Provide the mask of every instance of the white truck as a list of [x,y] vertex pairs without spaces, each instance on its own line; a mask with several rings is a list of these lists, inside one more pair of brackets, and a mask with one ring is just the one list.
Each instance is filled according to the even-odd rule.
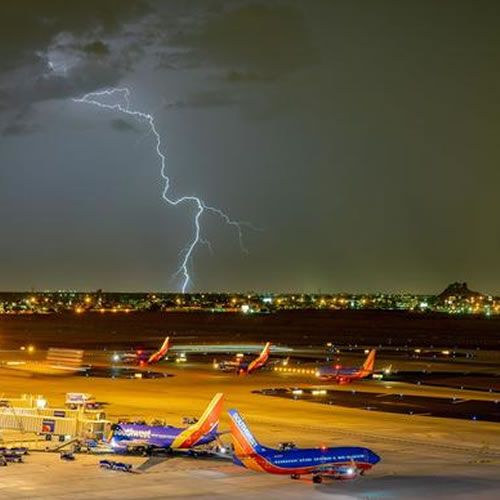
[[95,409],[99,407],[93,395],[88,393],[79,393],[71,392],[66,394],[66,399],[65,403],[67,408],[73,409],[77,409],[83,407],[87,409]]

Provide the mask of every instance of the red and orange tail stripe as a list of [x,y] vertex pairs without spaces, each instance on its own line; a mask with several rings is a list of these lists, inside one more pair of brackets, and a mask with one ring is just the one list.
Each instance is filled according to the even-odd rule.
[[174,440],[171,446],[173,448],[178,448],[187,449],[193,446],[207,434],[208,434],[218,425],[221,411],[222,411],[223,401],[224,394],[218,392],[214,397],[198,422],[182,431]]
[[159,350],[152,354],[149,358],[147,362],[149,364],[157,362],[161,360],[167,354],[169,347],[169,337],[166,337],[166,338],[163,343]]
[[255,370],[263,366],[267,361],[269,357],[271,343],[267,342],[264,347],[260,355],[248,365],[248,373],[250,373]]

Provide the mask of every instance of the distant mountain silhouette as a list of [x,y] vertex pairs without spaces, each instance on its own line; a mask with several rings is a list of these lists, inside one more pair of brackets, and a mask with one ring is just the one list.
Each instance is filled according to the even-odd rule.
[[482,294],[478,292],[470,290],[466,282],[456,282],[447,286],[447,288],[436,297],[439,302],[444,302],[451,297],[453,297],[456,299],[462,300],[475,297],[480,297]]

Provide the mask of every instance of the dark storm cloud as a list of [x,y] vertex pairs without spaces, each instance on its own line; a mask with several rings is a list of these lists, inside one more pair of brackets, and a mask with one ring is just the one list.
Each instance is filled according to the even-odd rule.
[[[196,194],[267,231],[244,233],[250,255],[241,258],[231,231],[210,216],[205,221],[206,236],[214,242],[213,258],[200,249],[192,263],[198,289],[337,290],[401,290],[438,291],[449,281],[468,280],[475,289],[498,292],[500,239],[496,217],[500,209],[499,98],[500,7],[497,1],[424,0],[394,1],[277,0],[273,1],[93,0],[89,2],[7,1],[0,11],[0,135],[0,213],[6,213],[0,245],[0,270],[7,287],[165,288],[192,229],[189,210],[167,208],[161,200],[161,182],[150,136],[144,124],[88,106],[72,104],[68,98],[116,84],[131,87],[131,106],[155,114],[175,192]],[[144,135],[131,142],[133,128]]]
[[17,136],[30,134],[40,129],[39,125],[34,124],[30,123],[25,123],[19,122],[17,123],[13,123],[5,127],[2,132],[2,135],[6,137],[11,136]]
[[87,44],[83,45],[83,51],[88,54],[94,55],[100,57],[106,56],[106,55],[110,54],[110,49],[108,45],[101,40],[97,40]]
[[239,101],[226,89],[219,89],[221,90],[216,90],[194,93],[191,94],[188,98],[170,103],[165,104],[165,108],[201,108],[222,107],[233,106]]
[[225,79],[229,82],[235,83],[260,82],[267,82],[273,79],[272,78],[263,74],[260,74],[254,71],[248,71],[228,70],[225,75]]
[[116,119],[111,120],[111,127],[115,130],[121,132],[131,132],[140,133],[140,130],[133,124],[123,119],[118,118]]
[[87,92],[102,86],[115,84],[130,67],[132,52],[122,45],[112,50],[106,38],[112,39],[119,36],[126,23],[137,21],[150,12],[149,3],[142,0],[109,0],[103,1],[93,0],[82,2],[23,0],[17,2],[9,2],[1,6],[0,25],[0,94],[3,108],[11,108],[53,98],[62,98]]
[[229,68],[227,76],[231,81],[252,81],[267,80],[282,77],[300,68],[314,63],[317,58],[306,27],[304,11],[295,6],[282,3],[249,3],[241,5],[229,3],[219,12],[209,13],[198,23],[172,39],[169,43],[190,49],[188,60],[197,61],[201,64],[208,62]]
[[1,6],[0,27],[0,65],[4,68],[11,68],[28,61],[33,61],[35,52],[46,49],[54,37],[59,33],[66,32],[81,35],[91,32],[106,33],[115,33],[120,30],[124,21],[133,20],[148,13],[149,9],[148,2],[141,0],[87,0],[83,2],[68,2],[64,0],[19,0],[15,2],[6,2]]

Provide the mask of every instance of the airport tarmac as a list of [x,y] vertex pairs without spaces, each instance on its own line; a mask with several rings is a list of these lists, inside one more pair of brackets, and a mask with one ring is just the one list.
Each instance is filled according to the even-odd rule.
[[362,409],[366,411],[374,411],[423,416],[453,418],[484,421],[500,423],[500,399],[492,401],[466,398],[413,395],[408,395],[401,392],[397,393],[366,391],[355,389],[350,390],[318,389],[307,387],[299,387],[295,388],[273,388],[255,392],[268,396],[303,400],[318,404],[323,404]]
[[[106,413],[111,420],[126,418],[164,419],[172,425],[179,425],[183,416],[200,415],[215,392],[223,392],[226,396],[225,408],[238,408],[260,441],[272,447],[283,441],[295,441],[298,446],[365,445],[382,456],[382,462],[365,476],[354,481],[336,481],[314,486],[310,480],[293,481],[289,478],[255,473],[226,462],[203,459],[176,458],[163,460],[155,458],[145,464],[145,458],[127,457],[123,460],[141,466],[141,474],[128,474],[98,469],[98,457],[79,455],[75,463],[62,463],[56,454],[31,454],[24,464],[12,464],[1,470],[0,498],[33,498],[35,491],[37,498],[124,498],[211,497],[246,498],[260,496],[267,498],[332,498],[336,499],[465,498],[493,499],[500,497],[500,429],[496,423],[386,413],[310,403],[306,401],[265,397],[251,392],[257,389],[314,384],[315,379],[265,370],[245,378],[214,371],[209,364],[189,363],[181,365],[167,362],[156,368],[174,376],[158,379],[119,379],[84,377],[51,377],[40,375],[29,377],[0,368],[0,390],[11,397],[28,392],[44,395],[53,407],[63,405],[65,392],[91,392],[98,400],[107,402]],[[395,393],[401,392],[424,396],[451,396],[458,391],[462,398],[494,400],[495,394],[395,382],[364,381],[345,387],[334,386],[335,389]],[[221,420],[221,429],[228,429],[228,417],[224,414]]]

